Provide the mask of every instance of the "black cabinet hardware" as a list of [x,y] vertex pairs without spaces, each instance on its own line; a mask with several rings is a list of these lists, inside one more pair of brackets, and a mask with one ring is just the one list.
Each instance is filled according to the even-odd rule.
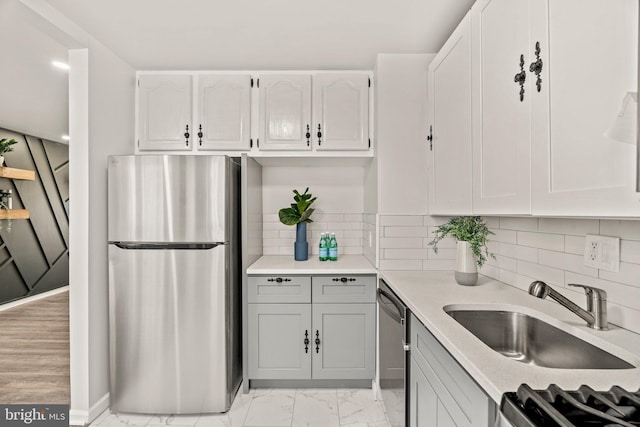
[[319,335],[319,330],[316,330],[316,337],[315,341],[316,349],[316,353],[319,353],[319,347],[321,340],[320,342]]
[[185,131],[184,135],[185,139],[185,143],[188,148],[189,145],[189,139],[190,135],[189,131],[189,127],[188,123],[185,127]]
[[321,126],[322,125],[318,124],[318,130],[317,134],[318,140],[318,145],[321,145],[322,132],[321,131]]
[[200,123],[199,128],[199,133],[198,131],[197,135],[199,139],[199,145],[202,146],[202,140],[203,134],[202,130],[202,126]]
[[311,138],[310,130],[310,126],[308,123],[306,126],[306,134],[305,134],[307,145],[308,147],[310,144],[310,136]]
[[514,77],[514,82],[520,86],[520,90],[519,94],[520,98],[520,101],[523,102],[524,98],[525,89],[524,88],[524,84],[526,80],[526,73],[524,70],[524,56],[520,54],[520,72],[517,73]]
[[536,82],[537,91],[541,93],[541,84],[542,80],[541,78],[541,74],[543,67],[543,62],[540,57],[541,50],[540,47],[540,43],[536,41],[535,49],[536,61],[530,64],[529,71],[537,75]]
[[277,282],[275,283],[289,282],[292,280],[288,278],[283,278],[279,277],[277,278],[270,278],[266,280],[269,282]]
[[432,125],[430,125],[429,130],[429,134],[427,137],[428,142],[429,140],[430,147],[430,151],[432,151],[433,147],[433,140],[432,129]]
[[357,280],[356,278],[352,278],[342,277],[340,278],[333,278],[332,281],[336,282],[340,282],[344,283],[349,282],[353,282]]
[[305,353],[308,353],[308,346],[310,342],[309,338],[308,337],[308,330],[305,330],[305,338],[303,342],[304,342],[305,348]]

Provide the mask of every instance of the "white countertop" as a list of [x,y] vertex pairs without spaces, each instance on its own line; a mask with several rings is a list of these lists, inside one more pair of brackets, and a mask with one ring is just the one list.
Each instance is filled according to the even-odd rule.
[[640,335],[612,325],[608,331],[597,331],[587,327],[585,322],[565,308],[552,301],[539,299],[529,295],[525,292],[495,280],[481,276],[476,286],[461,286],[455,282],[452,271],[383,271],[380,275],[421,321],[495,402],[499,403],[503,393],[509,391],[516,391],[520,384],[525,383],[536,389],[546,389],[552,382],[568,390],[576,389],[584,383],[597,390],[607,390],[616,384],[632,392],[640,388],[640,368],[617,370],[554,369],[528,365],[507,358],[492,350],[444,312],[443,307],[453,305],[463,308],[509,310],[520,311],[541,319],[605,350],[636,366],[640,366]]
[[363,255],[340,255],[337,261],[319,261],[318,256],[311,256],[307,261],[295,261],[293,256],[263,256],[247,268],[247,274],[251,275],[272,274],[303,274],[308,275],[331,274],[376,274],[377,270],[371,264]]

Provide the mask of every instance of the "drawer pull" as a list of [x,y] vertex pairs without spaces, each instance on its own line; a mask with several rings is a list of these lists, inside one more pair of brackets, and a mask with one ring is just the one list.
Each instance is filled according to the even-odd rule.
[[277,282],[275,283],[289,282],[292,280],[288,278],[283,278],[279,277],[277,278],[270,278],[266,280],[269,282]]
[[309,338],[308,337],[308,330],[305,330],[305,338],[303,342],[304,342],[305,348],[305,353],[308,353],[308,346],[310,342]]
[[316,337],[315,341],[316,349],[316,353],[319,353],[319,347],[321,340],[320,342],[319,335],[319,330],[316,330]]
[[357,280],[356,278],[352,278],[342,277],[340,278],[333,278],[332,281],[336,282],[340,282],[344,283],[349,282],[353,282]]

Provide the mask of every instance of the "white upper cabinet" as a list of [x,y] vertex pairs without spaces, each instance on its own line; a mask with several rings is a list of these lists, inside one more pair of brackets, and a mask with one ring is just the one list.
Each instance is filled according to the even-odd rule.
[[194,123],[195,129],[195,142],[199,150],[250,150],[251,128],[250,118],[251,114],[251,75],[198,75],[198,100],[197,119]]
[[359,74],[316,74],[313,79],[313,132],[317,150],[367,150],[369,146],[368,124],[369,112],[369,79],[367,75]]
[[137,133],[138,149],[143,150],[191,150],[193,144],[192,113],[192,75],[139,75],[138,86]]
[[[637,93],[638,69],[638,0],[601,1],[597,0],[538,0],[533,3],[532,44],[539,42],[542,67],[540,92],[532,92],[532,186],[533,214],[567,216],[640,216],[640,195],[635,192],[636,154],[636,136],[623,120],[617,121],[618,115],[630,114],[634,105],[632,92]],[[530,72],[528,79],[535,83],[537,77]],[[532,45],[529,55],[535,53]]]
[[429,138],[430,151],[429,214],[466,215],[471,214],[472,204],[471,184],[472,176],[472,128],[471,105],[471,28],[470,15],[467,14],[429,66],[428,73],[428,117],[430,132]]
[[311,75],[261,75],[259,79],[259,150],[311,150],[312,125],[311,116]]
[[533,78],[529,75],[530,54],[532,47],[529,38],[529,0],[478,0],[471,9],[472,26],[473,154],[473,213],[478,214],[530,214],[530,147],[531,143],[530,116]]

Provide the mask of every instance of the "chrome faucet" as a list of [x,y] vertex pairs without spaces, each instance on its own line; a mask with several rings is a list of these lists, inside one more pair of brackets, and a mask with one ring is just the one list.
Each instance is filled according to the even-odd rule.
[[548,296],[556,301],[566,308],[586,321],[588,326],[597,330],[608,330],[606,298],[607,300],[607,292],[601,289],[579,284],[569,284],[569,286],[578,287],[582,287],[585,291],[587,299],[587,311],[574,303],[542,281],[533,281],[529,288],[529,294],[542,299]]

